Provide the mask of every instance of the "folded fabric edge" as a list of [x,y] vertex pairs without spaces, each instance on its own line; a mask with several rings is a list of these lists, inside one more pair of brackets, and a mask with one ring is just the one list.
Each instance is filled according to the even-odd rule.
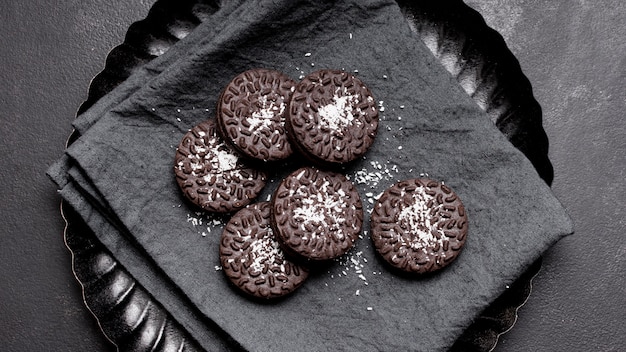
[[187,35],[176,42],[163,53],[142,66],[137,67],[132,74],[112,90],[102,97],[84,112],[80,113],[72,123],[73,127],[82,134],[96,123],[103,115],[128,99],[141,89],[147,87],[162,74],[185,58],[198,46],[217,35],[221,29],[229,23],[228,19],[236,15],[243,2],[238,0],[219,4],[218,10],[210,15],[202,18],[202,22]]
[[[92,207],[100,209],[100,210],[98,215],[109,218],[111,223],[119,223],[115,215],[110,213],[109,208],[105,199],[98,191],[93,184],[89,181],[88,176],[81,171],[80,167],[75,165],[69,170],[68,174],[69,182],[82,193],[84,198],[88,198]],[[519,274],[509,283],[507,285],[511,284],[521,276],[525,274],[529,267],[531,267],[544,253],[539,253],[534,257],[528,257],[528,263],[522,263]],[[553,237],[551,242],[546,247],[546,251],[555,243],[565,236],[571,234],[572,230],[570,229],[563,232],[558,236]],[[506,286],[502,285],[502,291],[495,295],[493,301],[497,300],[506,290]],[[479,314],[474,317],[467,317],[472,322],[479,318]],[[203,316],[206,316],[198,311],[197,313]],[[125,239],[125,241],[133,241],[129,239]],[[121,232],[119,236],[124,236]],[[195,304],[193,309],[196,309]],[[137,243],[135,246],[139,246]],[[165,280],[169,280],[167,277]]]
[[[71,182],[59,191],[63,200],[80,218],[102,245],[108,250],[116,253],[115,258],[119,263],[146,291],[150,296],[168,312],[175,321],[179,324],[206,350],[230,351],[242,348],[214,322],[199,312],[184,294],[161,271],[154,263],[141,252],[115,224],[115,219],[98,209],[97,202],[91,203],[89,192],[83,192],[79,186]],[[158,292],[158,297],[154,296],[154,292]]]
[[46,174],[57,187],[58,191],[59,190],[65,187],[69,181],[67,172],[71,168],[72,164],[71,159],[64,153],[60,158],[51,165],[49,167],[46,171]]

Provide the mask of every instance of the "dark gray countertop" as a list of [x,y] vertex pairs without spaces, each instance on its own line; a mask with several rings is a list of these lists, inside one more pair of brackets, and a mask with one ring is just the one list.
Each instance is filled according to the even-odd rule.
[[[513,329],[501,337],[496,351],[620,351],[626,346],[626,246],[622,232],[626,215],[626,121],[626,3],[618,0],[598,2],[579,1],[471,0],[469,4],[481,12],[488,23],[502,34],[533,86],[535,96],[543,108],[544,126],[551,142],[550,155],[555,171],[553,189],[573,219],[576,233],[560,242],[546,253],[529,300],[519,311],[519,319]],[[59,213],[60,198],[43,172],[61,154],[78,106],[86,98],[88,83],[102,68],[108,51],[121,42],[130,24],[145,17],[154,0],[104,2],[71,0],[59,3],[41,0],[24,2],[1,0],[0,25],[3,34],[0,38],[0,98],[2,149],[0,211],[3,224],[0,228],[0,349],[7,351],[97,351],[115,350],[100,333],[97,323],[82,303],[81,290],[71,271],[71,256],[63,241],[63,221]]]

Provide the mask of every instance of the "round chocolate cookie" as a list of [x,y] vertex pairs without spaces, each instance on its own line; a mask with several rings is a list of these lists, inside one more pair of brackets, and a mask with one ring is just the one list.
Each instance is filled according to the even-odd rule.
[[235,77],[226,87],[220,97],[217,108],[217,120],[220,132],[226,141],[234,148],[246,156],[256,159],[267,161],[284,159],[292,154],[292,148],[284,131],[286,106],[297,83],[281,72],[267,69],[253,69],[244,72]]
[[322,164],[330,164],[345,163],[356,159],[364,155],[373,142],[377,133],[378,125],[378,112],[375,101],[370,91],[361,80],[346,72],[335,70],[321,70],[307,75],[296,87],[289,104],[289,111],[286,125],[291,142],[297,149],[314,162]]
[[310,260],[324,260],[336,258],[347,252],[354,244],[358,238],[362,226],[363,214],[361,200],[353,184],[344,176],[337,173],[322,171],[308,167],[297,170],[286,177],[277,188],[272,199],[272,224],[277,238],[287,252]]
[[450,264],[459,254],[465,242],[468,227],[467,214],[461,201],[452,189],[442,183],[426,178],[419,178],[399,182],[385,191],[376,203],[371,215],[371,237],[375,247],[385,260],[394,267],[409,273],[422,273],[433,272]]
[[222,232],[219,251],[221,264],[226,275],[235,285],[247,294],[260,298],[275,298],[289,294],[302,285],[308,275],[308,269],[289,260],[285,255],[273,234],[270,224],[270,207],[269,202],[260,202],[240,210],[232,217]]
[[245,165],[244,160],[218,137],[214,120],[210,119],[202,122],[185,134],[176,151],[174,167],[177,182],[184,194],[191,202],[208,211],[215,212],[230,212],[241,208],[250,203],[262,189],[266,182],[266,175],[260,171]]

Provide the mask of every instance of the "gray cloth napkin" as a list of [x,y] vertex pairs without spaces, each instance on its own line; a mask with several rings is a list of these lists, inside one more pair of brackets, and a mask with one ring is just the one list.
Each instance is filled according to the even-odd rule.
[[[70,179],[60,193],[85,216],[96,235],[105,230],[125,238],[147,262],[154,263],[171,287],[149,289],[155,299],[165,301],[172,286],[211,323],[246,349],[262,351],[323,350],[446,350],[479,313],[551,245],[572,231],[568,216],[524,156],[512,146],[413,35],[395,3],[388,1],[316,2],[286,1],[250,1],[237,6],[236,19],[215,30],[215,35],[194,45],[178,60],[123,99],[104,109],[67,151],[77,170],[51,169],[51,176]],[[295,295],[271,304],[260,304],[238,294],[228,283],[220,269],[217,249],[223,218],[200,214],[185,202],[177,188],[172,171],[175,147],[187,129],[212,115],[219,92],[233,76],[254,66],[278,69],[295,78],[318,68],[339,68],[355,72],[371,88],[382,108],[379,135],[369,154],[344,169],[359,190],[368,211],[375,196],[396,181],[426,174],[451,186],[464,201],[469,215],[470,230],[465,250],[453,265],[437,275],[419,279],[404,278],[388,272],[375,254],[368,236],[367,214],[363,237],[352,252],[315,273]],[[280,165],[260,199],[265,200],[282,176],[296,167],[291,162]],[[186,326],[186,319],[174,305],[163,304]],[[113,255],[124,257],[123,251],[110,244]],[[87,215],[90,207],[97,215]],[[135,258],[123,264],[133,265]]]
[[[241,12],[251,11],[242,5],[243,0],[231,0],[221,2],[215,12],[202,18],[202,24],[184,38],[171,47],[164,53],[145,64],[134,69],[130,77],[122,82],[110,92],[101,98],[73,121],[73,125],[75,129],[75,136],[80,136],[106,113],[126,100],[141,88],[149,87],[160,74],[165,73],[177,64],[184,66],[186,59],[193,59],[195,51],[201,51],[196,47],[201,47],[209,42],[219,42],[219,35],[223,32],[229,32],[228,27],[238,22],[240,18],[252,17]],[[65,155],[50,167],[49,174],[54,182],[61,188],[69,182],[68,171],[73,165],[72,160]]]
[[78,176],[73,168],[71,180],[60,192],[65,202],[81,215],[81,219],[72,218],[73,223],[82,220],[90,229],[97,229],[95,234],[100,242],[111,252],[115,254],[116,261],[121,264],[132,277],[149,293],[155,292],[159,295],[157,302],[169,312],[171,318],[180,323],[187,333],[202,347],[208,351],[231,351],[239,349],[239,345],[222,332],[221,328],[201,314],[178,287],[173,284],[162,271],[133,240],[124,227],[108,209],[102,206],[102,200],[94,197],[95,190],[82,188],[80,182],[73,176]]

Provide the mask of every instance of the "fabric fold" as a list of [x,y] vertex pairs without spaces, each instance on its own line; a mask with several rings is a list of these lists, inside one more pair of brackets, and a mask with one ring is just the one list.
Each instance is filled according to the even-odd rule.
[[211,351],[233,351],[240,347],[222,331],[214,322],[208,321],[206,317],[200,313],[180,290],[172,284],[156,265],[141,251],[118,226],[116,221],[110,214],[106,214],[106,210],[101,211],[99,207],[86,191],[70,183],[59,192],[68,206],[79,215],[81,219],[73,218],[73,221],[82,221],[90,229],[97,229],[96,237],[114,256],[117,262],[150,294],[157,292],[156,300],[170,315],[172,319],[181,325],[204,350]]

